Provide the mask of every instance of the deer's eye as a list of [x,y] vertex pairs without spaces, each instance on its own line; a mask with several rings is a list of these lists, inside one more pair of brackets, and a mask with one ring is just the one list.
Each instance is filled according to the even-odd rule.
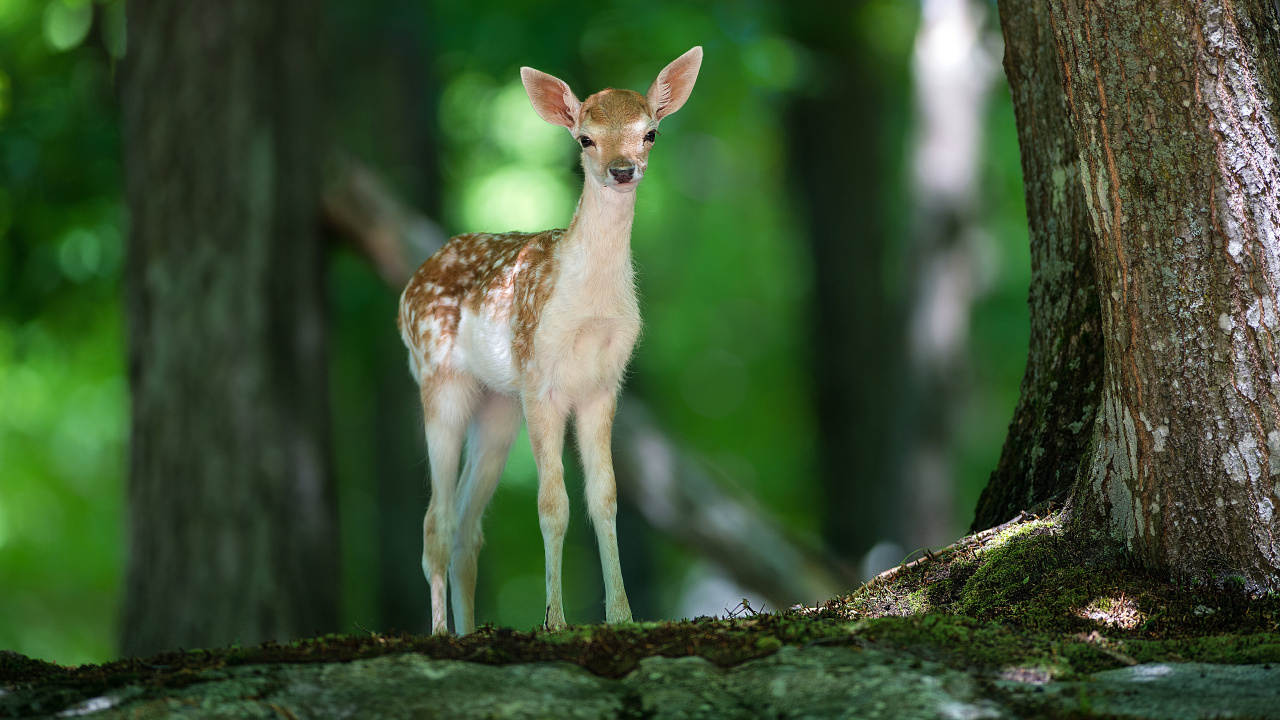
[[650,130],[644,137],[645,142],[651,143],[655,142],[657,135],[657,130]]
[[585,148],[593,146],[594,142],[587,136],[584,135],[579,137],[579,141],[584,149]]

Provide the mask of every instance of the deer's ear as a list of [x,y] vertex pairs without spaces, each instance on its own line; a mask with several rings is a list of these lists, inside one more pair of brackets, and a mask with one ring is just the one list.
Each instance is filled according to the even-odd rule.
[[696,46],[672,62],[660,72],[648,91],[647,98],[657,120],[675,112],[686,102],[696,81],[703,55],[702,46]]
[[576,128],[578,112],[581,104],[566,83],[550,75],[529,67],[522,67],[520,72],[523,84],[537,114],[548,123],[565,127],[572,131]]

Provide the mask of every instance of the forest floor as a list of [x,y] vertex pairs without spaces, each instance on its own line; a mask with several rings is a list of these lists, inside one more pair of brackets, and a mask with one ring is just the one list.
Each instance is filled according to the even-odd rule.
[[0,717],[66,716],[123,717],[381,717],[374,706],[419,707],[412,717],[870,717],[1280,717],[1280,597],[1249,598],[1227,577],[1220,586],[1178,582],[1072,546],[1054,515],[1019,519],[883,574],[851,594],[814,607],[764,614],[740,605],[738,617],[524,632],[488,627],[468,636],[336,635],[283,644],[177,652],[92,666],[64,667],[0,651]]

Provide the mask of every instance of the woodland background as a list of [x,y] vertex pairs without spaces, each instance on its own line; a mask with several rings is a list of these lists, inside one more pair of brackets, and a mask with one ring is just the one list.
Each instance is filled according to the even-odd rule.
[[[525,64],[564,78],[582,97],[608,85],[644,90],[660,67],[696,43],[707,57],[690,103],[665,122],[640,198],[633,240],[646,327],[627,386],[675,443],[728,485],[752,497],[803,543],[822,547],[858,576],[898,563],[909,551],[959,538],[999,457],[1027,354],[1028,241],[1018,149],[993,3],[964,3],[979,21],[975,48],[954,37],[942,53],[975,79],[979,144],[960,213],[932,213],[930,182],[943,168],[927,151],[928,109],[920,103],[923,26],[945,1],[872,0],[795,8],[779,2],[435,2],[328,0],[323,4],[326,120],[332,144],[378,171],[405,201],[440,222],[446,232],[545,228],[567,224],[581,183],[573,140],[532,113],[517,76]],[[0,0],[0,647],[67,664],[114,659],[124,559],[124,476],[128,421],[121,278],[126,227],[115,72],[128,43],[122,1]],[[331,237],[329,283],[332,433],[341,531],[343,630],[424,629],[428,589],[418,566],[426,473],[416,397],[394,323],[397,294],[339,237]],[[524,629],[541,621],[542,567],[532,458],[522,435],[486,519],[476,617]],[[752,592],[734,585],[716,566],[654,531],[624,504],[619,519],[624,569],[637,620],[726,613]],[[599,565],[579,492],[570,494],[575,509],[565,553],[565,610],[572,623],[601,619]],[[949,339],[938,391],[921,377],[921,326]],[[836,201],[815,208],[814,167],[828,161],[848,164]],[[822,103],[849,76],[857,79],[838,113]],[[921,417],[922,396],[944,409],[941,418]],[[965,292],[947,294],[937,317],[938,289],[959,282]],[[935,451],[919,449],[926,433]]]

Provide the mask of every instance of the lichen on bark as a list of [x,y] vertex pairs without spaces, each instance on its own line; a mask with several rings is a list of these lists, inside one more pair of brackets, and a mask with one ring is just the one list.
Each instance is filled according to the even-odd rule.
[[1050,20],[1079,155],[1080,181],[1089,210],[1105,347],[1103,410],[1093,427],[1093,456],[1074,494],[1076,528],[1117,539],[1143,562],[1195,577],[1238,576],[1251,591],[1280,590],[1280,524],[1273,510],[1277,500],[1269,435],[1280,422],[1280,374],[1277,362],[1276,292],[1280,285],[1280,169],[1276,128],[1280,25],[1275,4],[1253,0],[1100,3],[1049,0]]

